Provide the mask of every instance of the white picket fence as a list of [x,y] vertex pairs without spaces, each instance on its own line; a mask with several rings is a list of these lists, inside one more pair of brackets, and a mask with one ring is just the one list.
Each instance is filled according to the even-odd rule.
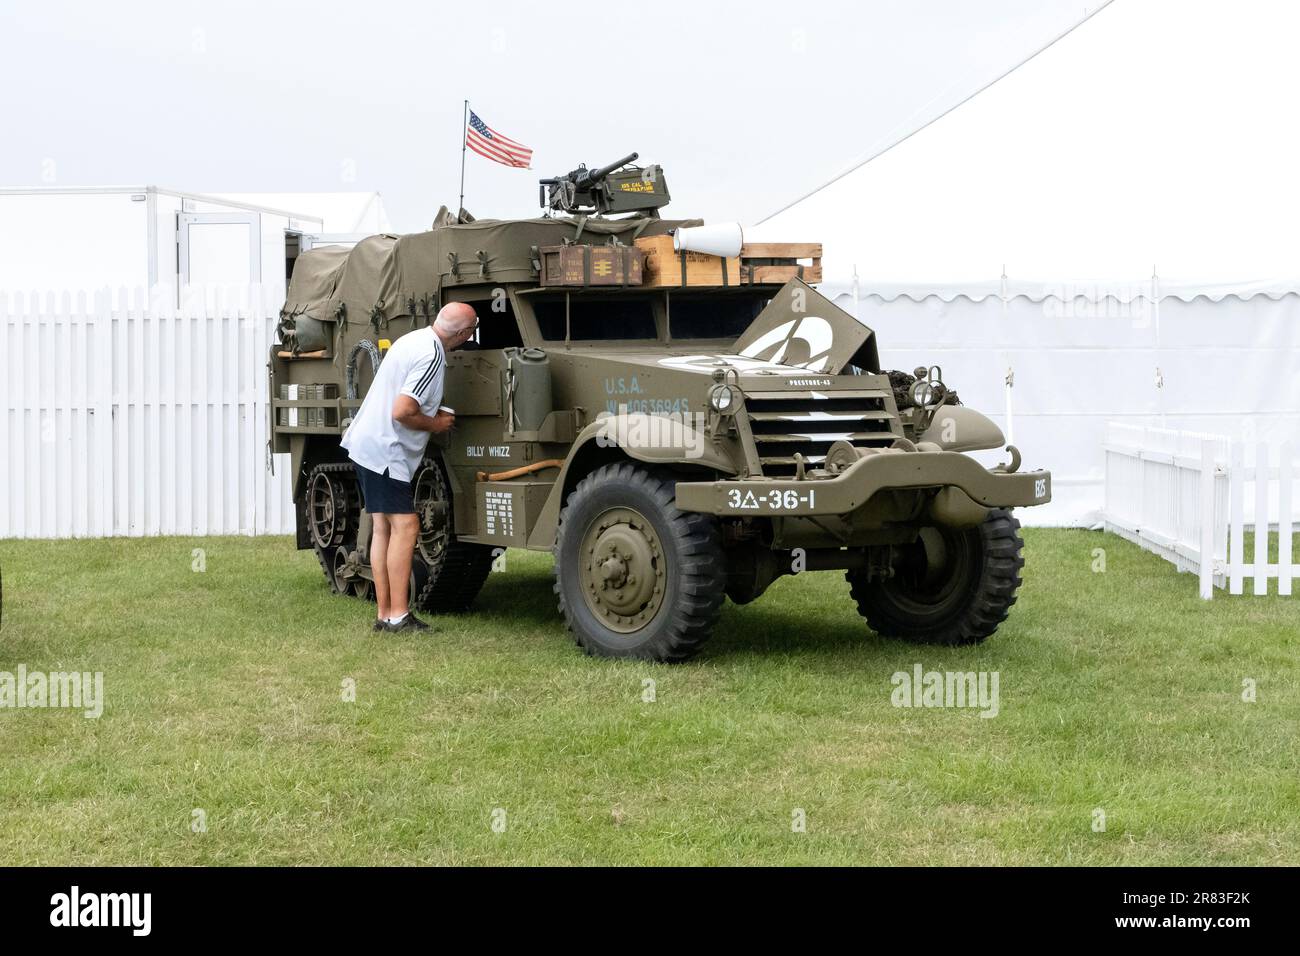
[[[1242,595],[1245,579],[1250,578],[1254,595],[1268,594],[1270,579],[1276,579],[1276,593],[1289,596],[1299,571],[1292,557],[1296,470],[1293,443],[1287,440],[1274,449],[1262,442],[1249,444],[1216,435],[1113,423],[1107,428],[1104,527],[1164,557],[1182,570],[1198,574],[1201,597],[1211,599],[1215,586]],[[1254,534],[1252,555],[1245,554],[1245,533],[1248,526]],[[1277,542],[1277,561],[1270,560],[1270,538]]]
[[268,405],[266,364],[280,302],[268,303],[256,287],[229,294],[187,295],[183,306],[151,299],[140,289],[93,296],[0,295],[0,537],[35,538],[292,533],[294,523],[286,456],[277,461],[274,476],[267,471]]

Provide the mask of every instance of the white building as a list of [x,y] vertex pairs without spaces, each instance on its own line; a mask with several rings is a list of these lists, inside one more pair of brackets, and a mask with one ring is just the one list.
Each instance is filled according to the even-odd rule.
[[91,292],[104,288],[144,288],[173,301],[184,287],[243,287],[261,283],[271,300],[282,295],[292,263],[301,250],[323,242],[350,242],[390,227],[378,193],[205,195],[147,186],[67,188],[0,188],[0,290],[15,292]]

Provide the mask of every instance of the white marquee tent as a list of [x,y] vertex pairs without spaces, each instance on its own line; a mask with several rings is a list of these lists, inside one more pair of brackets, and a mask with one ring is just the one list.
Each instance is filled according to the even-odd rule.
[[1300,6],[1265,0],[1114,0],[1052,45],[953,111],[746,230],[746,238],[822,241],[828,292],[879,332],[882,358],[890,368],[939,364],[965,401],[1006,421],[1029,466],[1050,466],[1056,474],[1054,503],[1021,518],[1056,524],[1092,524],[1102,505],[1104,423],[1124,421],[1274,440],[1300,437],[1300,125],[1293,120],[1300,65],[1290,46],[1300,31]]

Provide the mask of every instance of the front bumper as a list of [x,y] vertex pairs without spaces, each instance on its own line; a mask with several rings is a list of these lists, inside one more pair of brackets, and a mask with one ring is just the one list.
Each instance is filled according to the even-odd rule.
[[780,479],[724,480],[708,482],[679,482],[676,487],[677,507],[686,511],[742,517],[766,514],[785,516],[820,515],[845,515],[863,506],[876,492],[893,489],[937,489],[955,485],[975,502],[986,507],[1017,507],[1044,504],[1051,500],[1051,474],[1047,471],[1008,473],[989,471],[967,455],[951,452],[901,452],[866,456],[835,477],[802,480]]

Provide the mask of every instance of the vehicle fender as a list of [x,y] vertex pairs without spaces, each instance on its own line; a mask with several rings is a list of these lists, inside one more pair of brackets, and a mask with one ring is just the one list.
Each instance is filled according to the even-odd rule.
[[701,430],[694,428],[678,419],[641,413],[627,413],[602,417],[585,427],[574,442],[574,450],[591,440],[606,448],[617,447],[636,460],[652,464],[672,464],[687,463],[730,474],[737,472],[734,463]]
[[553,544],[563,499],[576,480],[575,462],[581,470],[593,460],[612,459],[621,453],[634,460],[654,465],[685,465],[729,476],[738,473],[735,463],[702,432],[678,420],[638,413],[602,417],[587,425],[575,438],[560,473],[530,534],[528,547],[546,549]]
[[929,442],[939,446],[939,450],[959,452],[997,448],[1001,448],[1006,443],[1001,429],[991,420],[979,412],[966,406],[944,405],[935,412],[928,428],[916,437],[916,443]]

